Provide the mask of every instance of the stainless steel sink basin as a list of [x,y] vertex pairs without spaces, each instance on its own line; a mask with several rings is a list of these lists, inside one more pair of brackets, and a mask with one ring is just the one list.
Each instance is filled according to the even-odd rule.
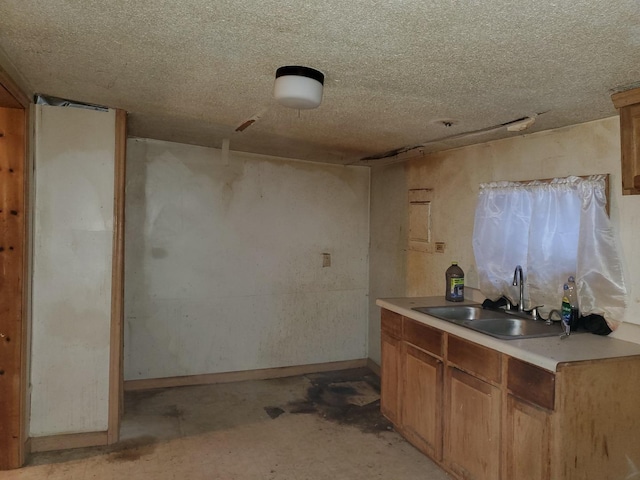
[[458,323],[466,321],[474,321],[488,319],[495,319],[497,315],[503,315],[502,312],[496,312],[484,309],[480,306],[456,305],[458,306],[426,307],[416,307],[414,310],[442,319],[450,321],[454,323]]
[[481,306],[472,306],[461,305],[457,306],[429,307],[417,307],[413,310],[441,319],[501,339],[516,339],[554,336],[562,334],[562,327],[558,324],[547,325],[544,321],[521,317],[516,313],[483,309]]
[[493,319],[485,320],[473,325],[469,324],[462,325],[467,327],[492,336],[503,339],[524,338],[530,338],[550,336],[558,336],[562,334],[562,327],[558,324],[547,325],[544,321],[519,318],[502,318],[500,319]]

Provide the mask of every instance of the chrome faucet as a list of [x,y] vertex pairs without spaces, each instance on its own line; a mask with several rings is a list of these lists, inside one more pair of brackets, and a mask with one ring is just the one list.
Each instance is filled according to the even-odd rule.
[[524,295],[523,286],[524,288],[523,281],[523,271],[521,266],[517,265],[515,268],[513,280],[513,286],[519,286],[519,293],[518,312],[524,312]]

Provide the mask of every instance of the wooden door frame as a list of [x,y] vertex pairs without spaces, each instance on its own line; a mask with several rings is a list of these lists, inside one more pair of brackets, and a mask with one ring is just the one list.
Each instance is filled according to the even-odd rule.
[[116,114],[114,194],[112,268],[111,304],[110,355],[109,380],[109,403],[107,439],[108,444],[116,443],[119,439],[120,427],[120,422],[124,409],[123,345],[124,301],[124,247],[125,202],[126,156],[126,111],[117,108]]
[[[4,323],[0,323],[0,339],[2,346],[0,353],[0,395],[3,399],[0,403],[0,470],[17,468],[23,465],[29,450],[28,435],[29,400],[28,395],[29,336],[30,332],[29,309],[30,274],[30,250],[29,233],[30,229],[29,200],[30,171],[29,166],[29,126],[30,99],[0,66],[0,106],[23,111],[14,127],[21,138],[20,158],[12,161],[8,170],[0,183],[4,183],[5,195],[0,201],[4,227],[0,233],[0,242],[4,256],[0,262],[5,268],[6,275],[0,285],[0,291],[6,300],[2,303]],[[11,256],[14,251],[20,256]]]
[[31,441],[31,452],[39,452],[108,445],[119,442],[120,422],[123,411],[124,396],[123,363],[124,250],[124,232],[126,153],[126,110],[115,109],[115,119],[113,205],[113,218],[111,281],[109,350],[107,424],[105,430],[79,433],[64,433],[34,437]]
[[[2,400],[0,406],[0,470],[19,468],[24,464],[30,451],[29,424],[30,398],[28,393],[30,356],[32,251],[31,206],[31,187],[32,165],[30,161],[31,107],[33,103],[0,65],[0,106],[24,110],[23,132],[24,144],[20,179],[15,174],[9,187],[15,187],[19,192],[20,234],[16,237],[14,231],[12,241],[15,249],[22,253],[17,272],[9,281],[0,283],[15,288],[12,292],[13,308],[18,312],[12,321],[15,333],[11,334],[11,353],[10,364],[18,370],[19,380],[4,388],[0,382],[0,393]],[[117,109],[115,131],[115,157],[112,268],[110,347],[108,424],[106,439],[109,444],[116,443],[119,439],[124,394],[123,361],[124,283],[124,233],[126,154],[126,111]],[[8,371],[0,377],[8,379],[17,372]],[[0,353],[0,371],[4,370],[2,364],[6,359]],[[0,231],[0,241],[6,236]],[[61,448],[72,447],[63,443]],[[11,411],[19,413],[10,416]]]

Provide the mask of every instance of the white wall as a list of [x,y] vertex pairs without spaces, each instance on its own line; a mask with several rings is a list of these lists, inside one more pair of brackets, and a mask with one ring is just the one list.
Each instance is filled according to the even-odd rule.
[[[611,217],[614,227],[620,234],[623,257],[627,268],[627,284],[629,291],[629,305],[624,323],[613,336],[640,342],[639,328],[634,328],[640,321],[640,255],[636,246],[640,222],[640,196],[622,196],[621,183],[619,117],[612,117],[603,120],[446,151],[409,161],[406,166],[406,188],[395,191],[396,198],[405,199],[393,216],[387,215],[389,222],[383,225],[372,223],[372,240],[404,227],[403,220],[407,214],[407,188],[432,188],[432,240],[446,242],[446,254],[403,251],[407,243],[397,247],[397,255],[388,254],[387,258],[406,263],[405,294],[409,296],[430,295],[443,295],[445,271],[452,260],[458,260],[465,272],[467,286],[478,287],[478,282],[472,246],[472,238],[475,208],[479,183],[502,180],[527,180],[572,175],[610,173]],[[372,206],[383,205],[391,200],[388,191],[372,189]],[[372,263],[370,271],[371,278],[381,277],[390,269],[403,268],[399,265],[381,265]],[[387,176],[390,182],[400,184],[395,175],[390,175],[381,167],[375,167],[372,174],[374,178]],[[377,296],[392,296],[402,289],[402,283],[399,279],[387,292],[376,292]],[[379,322],[379,309],[372,308],[370,314],[370,332],[374,332],[373,324]],[[380,340],[372,335],[369,340],[372,345]],[[381,213],[373,208],[372,218]]]
[[109,363],[113,197],[115,138],[115,113],[37,105],[35,109],[35,189],[31,383],[32,387],[30,435],[34,437],[53,434],[103,431],[107,430],[108,410]]
[[369,308],[370,318],[368,336],[369,340],[368,356],[380,365],[380,310],[375,304],[376,298],[405,296],[406,288],[406,250],[408,230],[407,191],[406,163],[400,163],[371,169],[371,184],[370,227],[371,233],[369,266],[371,272],[369,286],[370,291]]
[[[144,139],[129,139],[127,155],[126,244],[125,277],[125,379],[154,378],[244,370],[362,358],[366,356],[368,289],[368,218],[369,172],[367,168],[316,164],[232,152],[228,164],[221,159],[220,150]],[[322,268],[322,252],[331,253],[332,266]]]

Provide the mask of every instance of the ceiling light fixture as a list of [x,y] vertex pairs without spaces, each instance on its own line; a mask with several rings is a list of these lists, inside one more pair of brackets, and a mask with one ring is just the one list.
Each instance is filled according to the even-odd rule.
[[308,109],[317,108],[321,103],[323,92],[324,74],[317,70],[309,67],[299,66],[281,66],[276,71],[276,77],[274,87],[274,97],[281,104],[287,107],[295,109]]

